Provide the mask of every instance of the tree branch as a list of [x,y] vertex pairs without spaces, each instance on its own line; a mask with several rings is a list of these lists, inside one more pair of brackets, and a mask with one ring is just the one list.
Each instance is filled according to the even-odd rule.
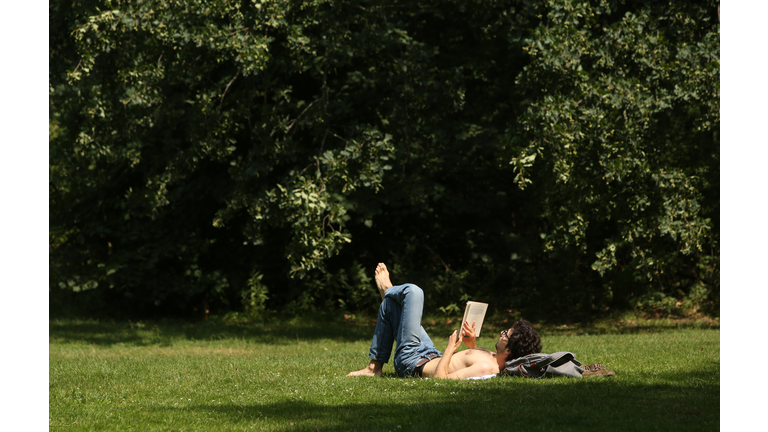
[[228,91],[228,90],[239,74],[239,69],[236,74],[228,84],[225,89],[225,90],[222,95],[218,109],[217,115],[218,114],[220,114],[221,107],[223,102],[223,100]]

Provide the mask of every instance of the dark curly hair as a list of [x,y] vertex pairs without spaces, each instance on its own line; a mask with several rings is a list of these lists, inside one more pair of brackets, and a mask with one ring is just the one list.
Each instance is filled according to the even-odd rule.
[[507,357],[507,361],[531,354],[540,353],[542,349],[542,345],[540,337],[531,323],[523,319],[520,319],[512,325],[512,332],[509,336],[508,342],[506,348],[510,350],[510,353]]

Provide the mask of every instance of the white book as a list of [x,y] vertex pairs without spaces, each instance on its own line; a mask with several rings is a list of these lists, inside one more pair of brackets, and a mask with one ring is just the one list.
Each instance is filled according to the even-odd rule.
[[459,327],[459,335],[461,335],[464,322],[469,322],[471,327],[472,322],[475,322],[475,336],[479,338],[485,315],[488,307],[487,303],[468,301],[465,308],[464,316]]

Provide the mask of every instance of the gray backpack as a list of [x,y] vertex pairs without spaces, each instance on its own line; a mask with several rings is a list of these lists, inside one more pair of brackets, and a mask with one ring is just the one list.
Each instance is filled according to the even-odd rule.
[[575,359],[575,355],[570,352],[557,352],[552,354],[539,353],[526,356],[507,361],[504,370],[498,375],[525,376],[523,377],[541,378],[548,376],[568,376],[581,378],[584,371],[580,362]]

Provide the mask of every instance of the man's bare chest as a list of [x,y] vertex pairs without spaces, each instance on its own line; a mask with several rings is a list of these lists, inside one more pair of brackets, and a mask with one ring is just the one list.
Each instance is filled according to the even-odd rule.
[[483,349],[475,348],[473,349],[469,349],[456,353],[451,360],[451,368],[455,368],[459,369],[473,366],[480,363],[495,364],[495,356],[493,352]]

